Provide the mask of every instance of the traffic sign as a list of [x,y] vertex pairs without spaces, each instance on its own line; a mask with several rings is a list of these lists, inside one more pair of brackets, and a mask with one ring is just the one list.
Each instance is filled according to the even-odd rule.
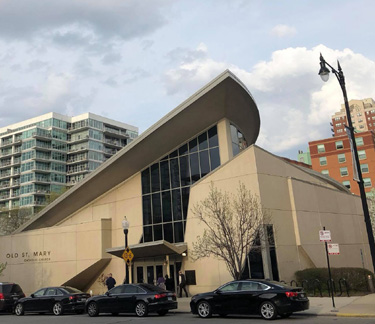
[[130,262],[133,259],[134,255],[128,246],[124,251],[122,255],[122,257],[125,261],[129,262],[128,261]]
[[319,233],[320,241],[323,242],[331,242],[331,235],[330,230],[320,230]]
[[340,254],[339,249],[339,244],[329,243],[328,246],[328,254],[331,255],[338,255]]

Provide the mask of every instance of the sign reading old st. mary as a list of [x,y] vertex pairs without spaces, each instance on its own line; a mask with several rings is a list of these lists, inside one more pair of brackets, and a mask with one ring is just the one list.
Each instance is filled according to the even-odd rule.
[[32,252],[22,252],[18,253],[18,252],[11,253],[7,253],[6,255],[6,259],[14,259],[18,260],[23,259],[24,262],[34,262],[41,261],[45,262],[46,261],[50,261],[51,253],[51,251],[34,251]]

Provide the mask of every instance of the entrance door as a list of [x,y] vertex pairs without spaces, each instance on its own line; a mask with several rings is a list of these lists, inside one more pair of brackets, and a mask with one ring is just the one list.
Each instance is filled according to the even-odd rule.
[[154,266],[147,266],[147,283],[150,284],[154,284],[155,277],[154,272]]
[[143,266],[138,266],[137,269],[137,283],[143,283],[144,281],[144,270]]

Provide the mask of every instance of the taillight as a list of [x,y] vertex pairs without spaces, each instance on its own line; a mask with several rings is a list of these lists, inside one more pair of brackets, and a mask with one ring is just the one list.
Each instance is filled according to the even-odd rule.
[[293,297],[297,297],[298,295],[298,293],[296,292],[285,292],[285,293],[288,298]]
[[157,299],[163,298],[167,296],[165,293],[161,293],[163,294],[156,294],[154,298]]
[[2,293],[0,293],[0,300],[4,300],[4,294]]
[[77,297],[78,296],[70,296],[69,299],[71,301],[75,300]]

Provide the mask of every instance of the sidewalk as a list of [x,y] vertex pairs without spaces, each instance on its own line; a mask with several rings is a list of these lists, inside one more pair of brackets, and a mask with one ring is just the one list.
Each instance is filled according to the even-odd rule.
[[[332,299],[329,297],[309,297],[310,303],[310,309],[305,311],[296,313],[294,314],[309,316],[330,316],[353,317],[375,317],[375,294],[370,294],[365,296],[345,297],[335,297],[335,310],[332,306]],[[190,311],[190,297],[186,298],[178,298],[178,309],[174,312],[189,313]]]

